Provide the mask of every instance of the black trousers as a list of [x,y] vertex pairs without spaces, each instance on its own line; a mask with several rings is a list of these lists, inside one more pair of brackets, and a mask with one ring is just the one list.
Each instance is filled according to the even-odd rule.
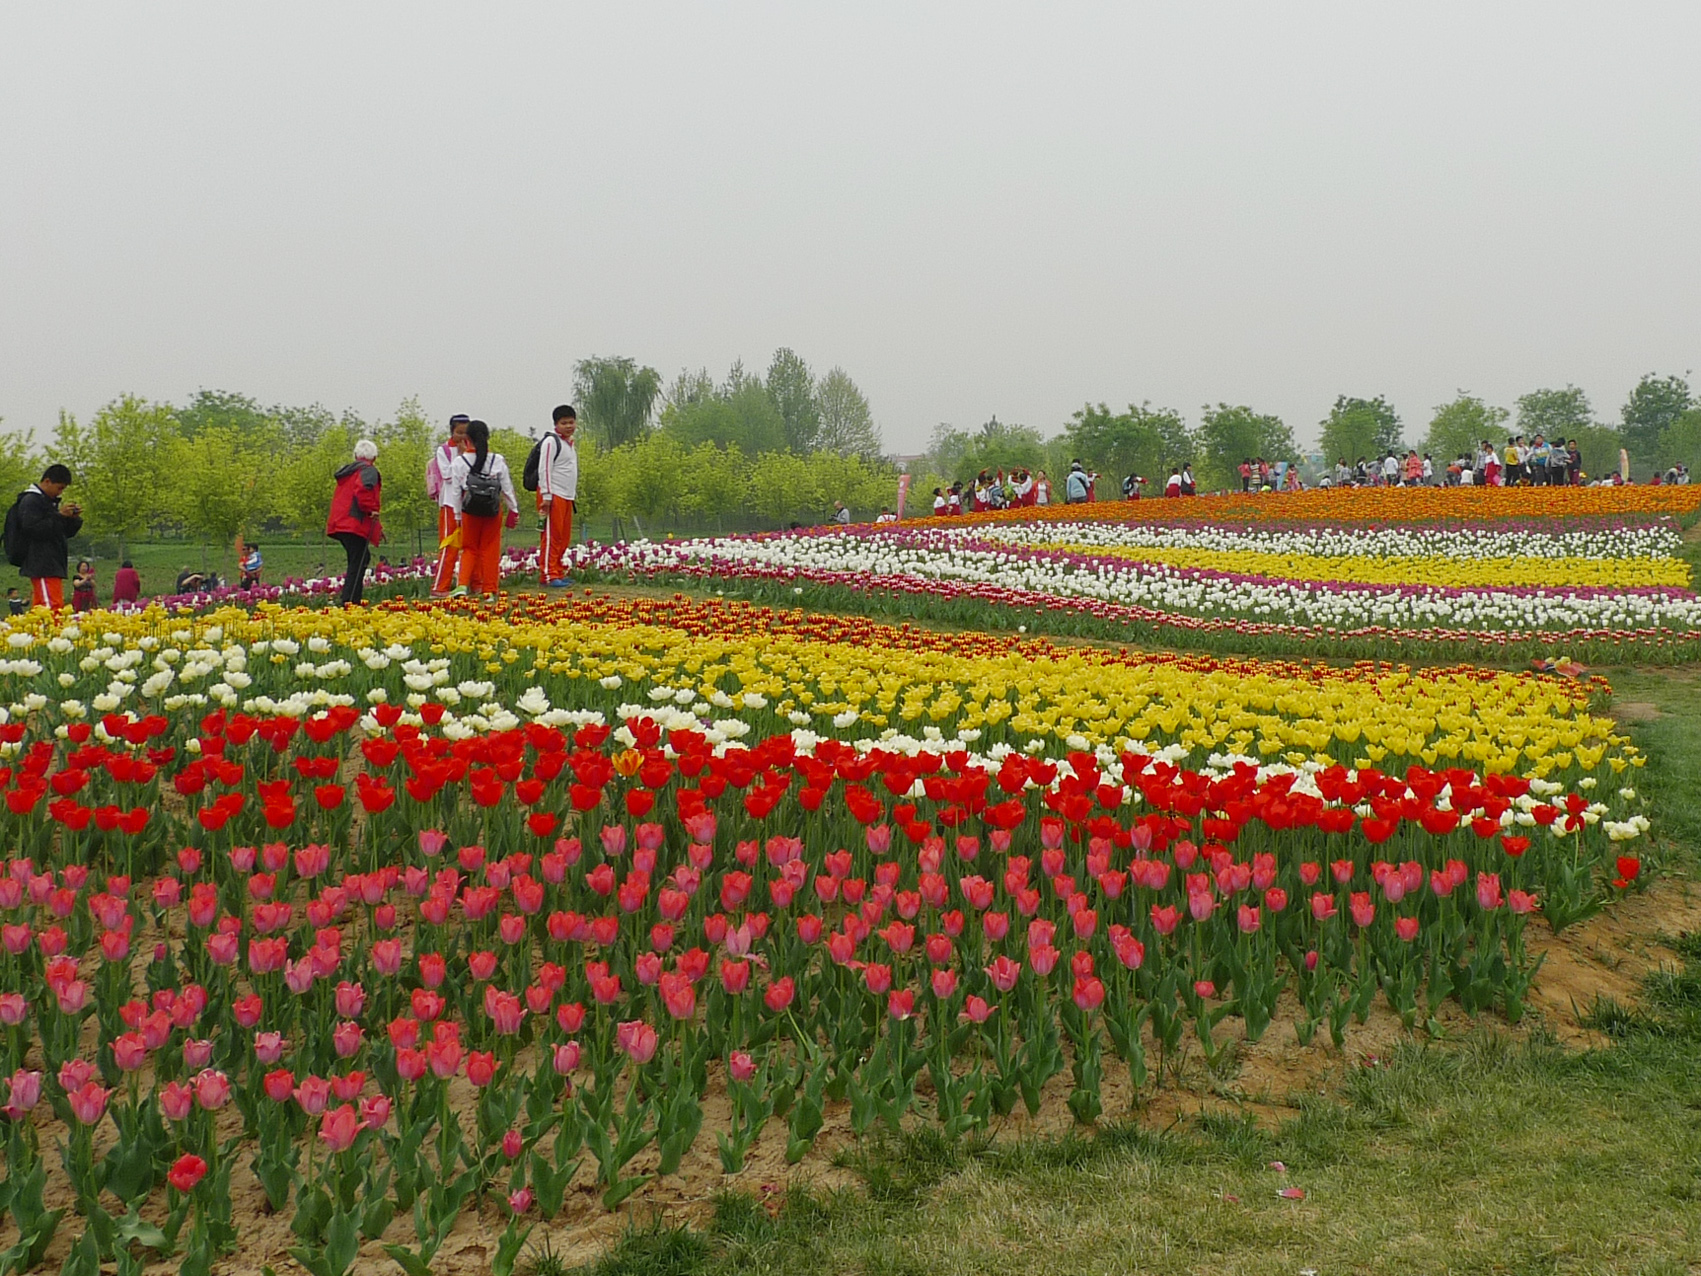
[[344,584],[340,596],[342,604],[361,603],[365,574],[371,558],[370,544],[364,535],[348,532],[334,533],[334,538],[341,543],[347,556],[347,566]]

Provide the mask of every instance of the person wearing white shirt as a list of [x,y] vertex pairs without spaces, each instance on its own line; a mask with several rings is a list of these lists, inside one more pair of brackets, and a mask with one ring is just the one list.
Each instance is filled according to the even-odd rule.
[[553,430],[540,443],[537,496],[541,527],[539,567],[540,580],[546,587],[557,588],[567,586],[565,558],[570,543],[578,473],[578,460],[576,444],[576,410],[570,405],[559,405],[553,411]]
[[454,593],[458,596],[473,592],[494,595],[500,588],[500,564],[504,523],[509,530],[518,524],[519,502],[505,457],[489,448],[489,426],[476,419],[469,424],[467,438],[473,449],[457,457],[451,470],[461,496],[459,584]]
[[427,494],[437,502],[439,518],[439,557],[431,591],[433,596],[445,596],[456,583],[459,540],[460,496],[453,479],[454,460],[463,451],[470,417],[465,414],[456,414],[449,419],[450,434],[448,440],[434,448],[426,473]]

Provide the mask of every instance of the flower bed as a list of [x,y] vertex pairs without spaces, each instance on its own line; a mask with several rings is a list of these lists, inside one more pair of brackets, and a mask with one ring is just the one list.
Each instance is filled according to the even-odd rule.
[[[424,1271],[461,1212],[486,1192],[504,1196],[514,1220],[495,1245],[494,1269],[510,1270],[531,1216],[553,1216],[582,1164],[611,1206],[711,1137],[731,1172],[769,1122],[785,1128],[788,1159],[807,1156],[829,1101],[846,1102],[855,1132],[925,1116],[955,1137],[1023,1104],[1064,1073],[1076,1118],[1096,1120],[1106,1066],[1150,1086],[1189,1038],[1213,1055],[1232,1016],[1256,1039],[1285,989],[1300,999],[1299,1036],[1342,1035],[1379,995],[1414,1025],[1448,1001],[1517,1018],[1535,969],[1524,934],[1533,915],[1560,930],[1638,878],[1639,797],[1622,783],[1642,757],[1588,706],[1595,689],[1503,674],[1132,656],[710,604],[532,600],[518,610],[451,607],[99,617],[111,629],[19,629],[0,675],[6,863],[0,870],[0,1022],[5,1028],[6,1191],[26,1267],[60,1224],[43,1192],[66,1181],[85,1224],[74,1263],[181,1249],[185,1272],[204,1271],[233,1241],[228,1182],[239,1164],[293,1220],[300,1260],[314,1272],[346,1272],[363,1237],[382,1239],[405,1271]],[[701,1130],[711,1082],[731,1100],[724,1128]]]
[[[981,603],[970,623],[998,624],[997,612],[1037,611],[1050,629],[1054,612],[1092,618],[1091,631],[1170,641],[1425,658],[1568,654],[1590,660],[1695,658],[1701,651],[1701,598],[1692,592],[1678,527],[1696,505],[1685,489],[1577,489],[1575,508],[1540,490],[1457,494],[1433,490],[1128,502],[1009,511],[908,523],[678,541],[579,546],[574,569],[590,578],[735,582],[762,597],[784,582],[815,591],[812,602],[855,608],[857,598],[924,596],[936,610]],[[1411,501],[1401,517],[1378,518],[1395,501]],[[1295,522],[1310,509],[1317,522]]]

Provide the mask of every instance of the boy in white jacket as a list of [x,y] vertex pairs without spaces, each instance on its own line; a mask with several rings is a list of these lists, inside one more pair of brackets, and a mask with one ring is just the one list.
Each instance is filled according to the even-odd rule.
[[445,596],[456,584],[459,544],[460,494],[456,484],[454,460],[464,449],[470,417],[465,414],[456,414],[449,419],[450,435],[447,441],[435,447],[427,469],[426,486],[428,495],[437,501],[439,516],[439,559],[431,591],[433,596]]
[[547,587],[567,587],[565,557],[570,544],[578,473],[578,459],[576,445],[576,410],[570,405],[559,405],[553,411],[553,431],[542,440],[539,456],[537,497],[541,531],[539,565],[539,580]]

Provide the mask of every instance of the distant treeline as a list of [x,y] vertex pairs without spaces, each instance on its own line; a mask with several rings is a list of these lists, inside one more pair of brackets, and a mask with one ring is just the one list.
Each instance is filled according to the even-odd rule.
[[[861,520],[895,504],[900,464],[885,455],[866,397],[841,367],[818,376],[793,350],[780,349],[763,375],[747,373],[740,362],[718,383],[706,370],[681,373],[670,383],[629,357],[593,358],[576,365],[572,394],[582,421],[580,512],[598,528],[635,520],[629,533],[767,527],[826,521],[840,500]],[[422,483],[427,459],[447,428],[410,398],[388,419],[371,421],[320,407],[264,406],[243,393],[201,390],[182,406],[121,396],[83,422],[63,413],[51,438],[38,444],[18,434],[0,435],[0,490],[16,492],[35,478],[47,458],[70,464],[91,535],[120,541],[177,536],[218,544],[268,534],[314,535],[321,529],[334,471],[349,459],[355,439],[369,436],[379,444],[386,526],[401,540],[432,535],[436,515]],[[1202,491],[1236,486],[1243,459],[1306,461],[1286,422],[1242,404],[1206,407],[1192,426],[1175,410],[1140,403],[1119,411],[1088,403],[1056,434],[994,418],[973,431],[940,425],[925,455],[912,459],[912,512],[929,509],[931,488],[987,470],[1045,469],[1058,481],[1073,456],[1112,478],[1135,473],[1161,483],[1172,466],[1191,461]],[[1531,391],[1508,410],[1464,392],[1434,410],[1422,435],[1413,439],[1387,399],[1341,396],[1321,424],[1318,454],[1325,466],[1415,446],[1442,465],[1486,438],[1502,445],[1509,434],[1579,439],[1588,475],[1614,470],[1623,447],[1639,480],[1675,462],[1701,465],[1701,406],[1683,377],[1646,375],[1631,392],[1616,424],[1598,421],[1585,393],[1574,387]],[[493,421],[493,445],[519,471],[533,439]]]

